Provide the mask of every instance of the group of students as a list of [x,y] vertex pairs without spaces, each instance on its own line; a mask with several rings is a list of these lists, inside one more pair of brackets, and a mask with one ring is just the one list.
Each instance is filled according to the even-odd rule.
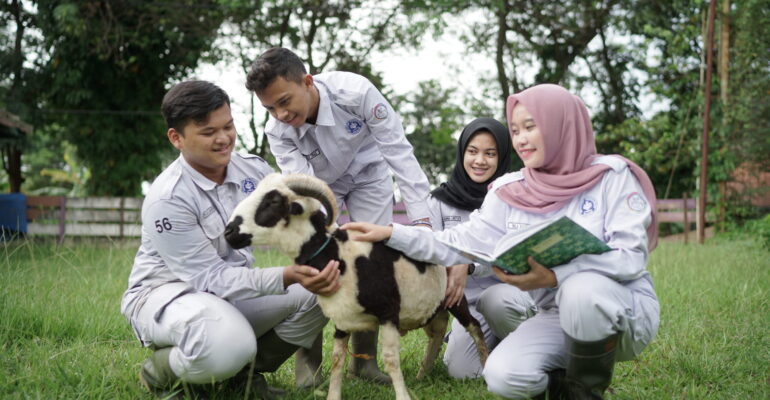
[[[353,221],[341,227],[364,232],[358,240],[381,241],[415,259],[449,266],[445,305],[459,303],[464,293],[492,351],[482,368],[471,337],[455,321],[448,336],[444,359],[451,377],[485,379],[488,390],[505,398],[599,399],[610,384],[614,362],[635,358],[655,336],[659,321],[659,304],[645,263],[657,240],[653,185],[642,169],[622,156],[597,154],[589,114],[581,99],[556,84],[539,84],[507,98],[507,127],[493,118],[478,118],[466,125],[459,137],[455,167],[449,179],[431,192],[396,112],[378,90],[365,78],[345,71],[308,75],[300,58],[286,48],[273,48],[260,55],[251,67],[246,84],[271,115],[264,131],[281,172],[314,174],[328,184]],[[158,176],[147,193],[142,210],[142,239],[120,308],[143,345],[154,350],[140,368],[140,381],[154,393],[165,396],[180,383],[203,384],[222,381],[253,386],[263,399],[276,395],[261,373],[274,371],[294,354],[296,383],[300,388],[319,384],[323,328],[327,321],[316,301],[315,294],[330,295],[338,289],[339,263],[333,260],[321,271],[302,265],[256,269],[250,247],[236,251],[227,245],[222,234],[233,209],[273,169],[259,157],[233,152],[236,134],[227,94],[213,83],[191,80],[174,85],[165,96],[161,109],[168,126],[167,137],[181,155]],[[609,245],[614,250],[600,255],[582,255],[566,264],[548,269],[530,257],[530,273],[510,276],[499,269],[473,264],[441,241],[489,253],[502,236],[565,214]],[[353,357],[348,373],[386,384],[390,378],[379,370],[376,359],[377,332],[352,334],[353,352],[373,357]],[[393,189],[389,170],[394,174],[412,225],[392,224]],[[525,164],[520,171],[511,172],[513,150]]]

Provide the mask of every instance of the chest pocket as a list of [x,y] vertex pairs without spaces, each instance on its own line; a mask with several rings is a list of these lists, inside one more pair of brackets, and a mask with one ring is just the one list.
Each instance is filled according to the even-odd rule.
[[203,214],[208,214],[201,219],[201,226],[205,235],[212,243],[217,250],[218,254],[223,257],[227,254],[227,244],[223,234],[225,229],[225,225],[220,216],[214,208],[212,212],[208,210]]

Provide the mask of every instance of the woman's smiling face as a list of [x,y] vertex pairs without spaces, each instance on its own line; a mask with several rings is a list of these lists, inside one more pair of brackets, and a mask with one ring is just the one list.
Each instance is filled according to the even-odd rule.
[[542,167],[545,163],[544,140],[539,128],[529,111],[519,102],[512,110],[509,125],[514,149],[521,159],[526,167],[534,169]]
[[495,174],[498,164],[498,155],[497,144],[492,134],[485,130],[481,130],[474,133],[465,149],[463,160],[463,166],[468,176],[476,183],[482,183],[486,182]]

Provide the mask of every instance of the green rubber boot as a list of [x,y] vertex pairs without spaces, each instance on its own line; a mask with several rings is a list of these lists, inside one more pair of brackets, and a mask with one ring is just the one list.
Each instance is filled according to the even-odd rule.
[[577,340],[565,335],[568,351],[568,359],[566,371],[566,382],[570,400],[603,400],[603,394],[610,384],[615,360],[615,355],[619,333],[598,341],[586,342]]
[[266,379],[263,374],[252,370],[250,363],[230,380],[236,385],[238,393],[243,393],[244,398],[254,398],[251,394],[255,394],[256,398],[264,400],[275,400],[279,399],[287,393],[284,390],[269,386]]
[[353,376],[361,378],[378,384],[387,385],[393,384],[391,378],[386,374],[379,370],[377,362],[377,350],[378,330],[371,332],[352,332],[351,339],[352,352],[357,355],[367,356],[367,359],[365,359],[353,356],[349,365],[348,373]]
[[323,345],[323,336],[320,332],[318,336],[314,341],[310,349],[300,347],[295,354],[295,383],[298,388],[306,389],[311,387],[320,386],[323,382],[321,378],[322,349]]
[[262,336],[257,339],[257,354],[253,363],[248,365],[234,377],[232,379],[239,385],[243,386],[248,393],[254,393],[260,398],[264,400],[271,400],[276,399],[284,395],[286,392],[280,389],[268,386],[266,379],[262,373],[269,372],[274,372],[289,358],[296,352],[299,346],[294,345],[286,342],[281,339],[274,330],[270,330]]
[[548,371],[547,374],[549,378],[546,391],[538,395],[532,397],[533,400],[570,400],[567,396],[567,390],[565,380],[565,369],[555,369],[557,370]]
[[[142,384],[152,393],[160,397],[164,397],[172,395],[172,391],[179,379],[174,373],[169,364],[169,355],[172,347],[167,347],[156,350],[149,358],[147,358],[142,364],[139,374],[139,378]],[[177,391],[180,393],[184,392],[180,386]]]

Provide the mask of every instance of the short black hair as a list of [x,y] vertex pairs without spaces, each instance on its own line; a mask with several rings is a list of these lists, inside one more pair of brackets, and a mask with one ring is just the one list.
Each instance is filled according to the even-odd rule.
[[285,48],[276,47],[268,50],[261,54],[253,63],[247,77],[246,84],[246,88],[250,91],[257,93],[264,91],[276,78],[281,77],[288,81],[293,81],[301,84],[303,79],[307,72],[301,59],[292,51]]
[[161,111],[168,128],[172,128],[183,134],[183,127],[191,120],[197,123],[204,123],[211,112],[225,105],[230,105],[230,99],[225,91],[213,83],[206,81],[193,80],[179,83],[172,87],[164,96],[161,107]]

